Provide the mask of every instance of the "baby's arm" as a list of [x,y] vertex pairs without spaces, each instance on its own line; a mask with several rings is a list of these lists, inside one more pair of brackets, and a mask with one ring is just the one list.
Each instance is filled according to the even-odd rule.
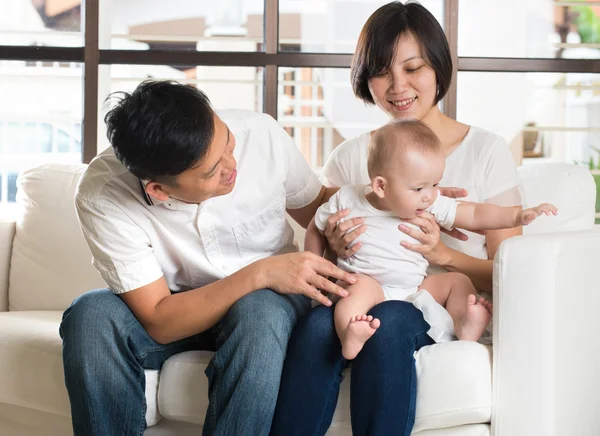
[[320,231],[317,227],[315,222],[315,218],[313,217],[310,222],[305,233],[304,250],[311,252],[319,256],[323,256],[324,251],[326,247],[327,241],[325,236]]
[[557,215],[558,210],[554,205],[545,203],[533,208],[525,209],[518,207],[504,207],[487,203],[474,203],[466,202],[458,204],[454,226],[471,231],[486,230],[492,230],[510,228],[527,225],[537,218],[540,214],[551,215]]

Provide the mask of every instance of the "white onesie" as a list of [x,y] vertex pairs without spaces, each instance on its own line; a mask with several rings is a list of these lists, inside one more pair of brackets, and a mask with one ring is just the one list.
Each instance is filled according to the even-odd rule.
[[[315,217],[315,224],[320,231],[324,232],[330,215],[346,208],[350,209],[350,215],[341,221],[363,216],[368,229],[351,244],[360,242],[362,246],[358,252],[346,259],[338,258],[337,265],[347,272],[366,274],[379,282],[382,287],[386,300],[395,300],[410,301],[424,313],[424,317],[431,327],[429,334],[437,342],[455,339],[452,319],[444,308],[438,304],[428,292],[423,290],[418,293],[418,288],[427,275],[428,262],[422,255],[404,248],[400,243],[404,240],[411,243],[420,243],[399,230],[398,226],[402,223],[410,227],[417,227],[395,216],[392,211],[382,211],[375,208],[368,202],[366,195],[371,190],[370,185],[343,185],[339,191],[317,210]],[[449,229],[453,228],[458,203],[453,199],[439,195],[427,211],[433,214],[440,226]]]

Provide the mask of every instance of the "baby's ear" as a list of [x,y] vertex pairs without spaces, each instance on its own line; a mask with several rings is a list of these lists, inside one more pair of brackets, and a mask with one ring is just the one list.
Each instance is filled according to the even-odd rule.
[[380,198],[384,198],[385,196],[385,192],[386,182],[385,178],[384,178],[380,176],[376,176],[372,181],[371,186],[375,194]]

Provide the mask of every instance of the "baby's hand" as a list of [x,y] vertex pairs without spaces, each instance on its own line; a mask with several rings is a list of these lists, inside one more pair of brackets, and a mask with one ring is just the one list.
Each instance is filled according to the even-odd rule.
[[542,214],[549,215],[558,215],[558,210],[553,204],[544,203],[536,207],[523,210],[520,211],[517,220],[517,225],[527,225],[529,224]]

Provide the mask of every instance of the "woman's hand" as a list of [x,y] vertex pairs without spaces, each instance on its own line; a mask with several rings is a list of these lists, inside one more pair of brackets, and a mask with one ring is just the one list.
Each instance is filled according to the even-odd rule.
[[[363,218],[358,217],[343,222],[338,225],[336,224],[350,213],[350,209],[344,209],[332,215],[328,218],[325,234],[330,248],[339,258],[347,258],[351,256],[360,249],[361,244],[357,243],[348,249],[348,247],[358,236],[366,231],[366,226]],[[346,232],[355,227],[357,228],[346,234]]]
[[[433,215],[428,212],[423,212],[417,216],[405,221],[415,225],[420,228],[418,230],[402,224],[399,226],[399,230],[420,242],[420,244],[414,244],[402,240],[401,245],[409,250],[421,253],[430,264],[445,266],[449,261],[449,252],[447,247],[440,240],[440,228]],[[466,235],[458,231],[453,230],[454,234],[447,232],[453,236],[456,234],[462,240],[466,240]]]

